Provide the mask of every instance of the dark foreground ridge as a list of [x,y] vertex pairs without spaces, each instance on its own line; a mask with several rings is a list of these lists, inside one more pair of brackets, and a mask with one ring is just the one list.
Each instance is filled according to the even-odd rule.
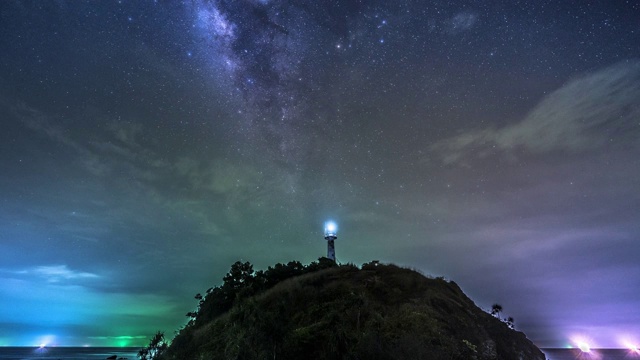
[[196,295],[200,303],[197,311],[187,314],[192,319],[176,336],[169,347],[156,357],[161,359],[398,359],[545,359],[543,353],[522,333],[509,328],[506,324],[477,307],[454,282],[439,278],[428,278],[413,270],[371,262],[359,268],[350,264],[338,266],[325,258],[306,266],[294,261],[285,265],[279,264],[264,271],[254,272],[249,263],[235,263],[224,279],[223,285],[210,289],[204,297]]

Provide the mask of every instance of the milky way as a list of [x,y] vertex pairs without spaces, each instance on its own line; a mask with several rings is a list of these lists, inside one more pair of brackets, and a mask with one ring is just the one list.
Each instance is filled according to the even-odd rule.
[[371,47],[382,43],[387,22],[375,3],[335,3],[319,4],[311,2],[294,4],[282,1],[260,2],[213,1],[198,3],[188,9],[196,17],[198,45],[205,48],[203,56],[221,77],[229,81],[229,97],[240,100],[234,102],[242,122],[236,131],[256,142],[255,136],[263,137],[280,155],[285,156],[287,161],[304,161],[295,153],[310,152],[308,132],[320,127],[328,127],[337,116],[331,104],[311,98],[307,94],[330,94],[336,91],[329,79],[345,75],[339,67],[333,68],[326,66],[335,62],[349,64],[359,61],[346,54],[357,49],[376,52]]

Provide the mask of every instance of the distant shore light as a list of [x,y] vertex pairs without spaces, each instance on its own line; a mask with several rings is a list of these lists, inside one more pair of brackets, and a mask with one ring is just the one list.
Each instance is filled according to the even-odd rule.
[[585,343],[580,343],[578,346],[581,351],[585,353],[589,353],[591,350],[589,344]]
[[621,345],[628,349],[630,353],[636,354],[640,354],[640,349],[637,344],[638,344],[637,340],[635,339],[624,338],[620,341],[620,345]]

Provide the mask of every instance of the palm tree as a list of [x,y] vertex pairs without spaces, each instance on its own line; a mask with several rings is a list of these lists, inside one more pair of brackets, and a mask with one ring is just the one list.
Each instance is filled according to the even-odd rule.
[[515,329],[515,325],[514,323],[515,321],[513,317],[508,317],[506,320],[506,322],[507,326],[511,329]]
[[499,319],[501,319],[500,314],[501,313],[503,309],[501,305],[496,303],[492,305],[491,315]]

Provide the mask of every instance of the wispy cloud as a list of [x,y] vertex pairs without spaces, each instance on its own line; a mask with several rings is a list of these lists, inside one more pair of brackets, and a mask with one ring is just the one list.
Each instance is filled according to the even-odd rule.
[[61,127],[54,125],[49,116],[34,108],[30,107],[23,103],[19,103],[12,107],[13,115],[18,119],[28,128],[38,133],[43,134],[50,139],[55,142],[63,144],[80,151],[82,150]]
[[99,275],[92,273],[79,271],[70,269],[65,265],[52,265],[48,266],[38,266],[30,269],[18,271],[15,273],[19,274],[34,275],[43,278],[48,282],[55,283],[67,280],[95,279],[100,277]]
[[124,340],[143,339],[147,339],[149,335],[137,335],[135,336],[124,335],[120,336],[88,336],[89,339],[102,340]]
[[638,121],[640,117],[640,61],[616,65],[584,76],[571,81],[545,98],[520,122],[500,128],[485,128],[468,131],[451,138],[442,140],[434,144],[431,149],[440,155],[441,159],[446,163],[464,162],[474,157],[485,157],[491,154],[499,153],[515,156],[516,152],[524,150],[533,153],[542,153],[557,151],[579,152],[599,148],[610,142],[636,141],[640,128]]

